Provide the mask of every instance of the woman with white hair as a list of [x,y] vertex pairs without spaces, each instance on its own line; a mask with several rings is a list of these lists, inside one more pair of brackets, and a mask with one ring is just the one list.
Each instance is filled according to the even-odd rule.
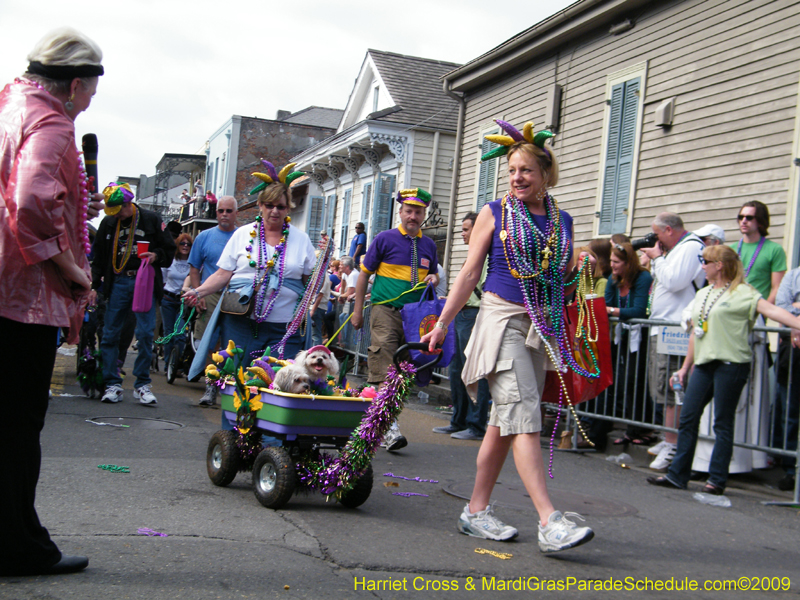
[[0,92],[0,279],[4,284],[0,290],[0,360],[5,364],[16,364],[25,356],[25,373],[7,378],[0,390],[0,454],[14,459],[0,460],[0,576],[70,573],[84,569],[89,563],[85,556],[63,556],[39,521],[34,502],[41,460],[40,433],[43,427],[49,399],[49,387],[55,361],[58,329],[69,327],[67,341],[76,344],[91,283],[86,255],[90,249],[87,223],[100,209],[87,192],[87,178],[75,141],[74,119],[90,106],[102,71],[102,53],[95,43],[76,31],[65,27],[46,35],[29,55],[27,71]]

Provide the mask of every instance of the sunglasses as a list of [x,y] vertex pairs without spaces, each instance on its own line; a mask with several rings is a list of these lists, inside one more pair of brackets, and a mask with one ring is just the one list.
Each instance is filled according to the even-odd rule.
[[217,213],[233,213],[234,211],[234,209],[217,209]]
[[273,210],[277,210],[281,212],[286,210],[289,207],[286,205],[263,205],[263,209],[264,208],[269,212]]
[[739,214],[737,217],[737,221],[741,221],[743,220],[748,222],[754,220],[756,216],[752,215],[743,215]]
[[717,261],[706,259],[701,255],[697,257],[702,265],[707,265],[712,264]]
[[184,246],[191,247],[192,245],[192,243],[184,241],[179,243],[180,246]]

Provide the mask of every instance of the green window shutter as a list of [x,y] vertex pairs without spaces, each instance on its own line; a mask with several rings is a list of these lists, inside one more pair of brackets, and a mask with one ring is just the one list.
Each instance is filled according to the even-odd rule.
[[370,240],[374,239],[375,235],[383,231],[388,230],[391,226],[393,199],[395,180],[395,175],[380,173],[377,178],[373,208],[372,230]]
[[[499,158],[481,162],[479,167],[478,180],[478,186],[476,202],[476,211],[480,212],[481,208],[488,202],[493,201],[495,184],[499,162]],[[497,145],[483,138],[481,145],[480,154],[482,156],[486,153],[497,147]],[[499,130],[494,130],[489,132],[485,132],[485,135],[500,133]]]
[[348,236],[350,217],[351,211],[352,189],[345,190],[341,229],[340,246],[343,252],[347,252]]
[[608,235],[625,232],[627,224],[627,216],[625,211],[628,207],[632,175],[638,107],[639,101],[638,94],[641,82],[640,78],[636,78],[613,86],[611,99],[609,127],[600,221],[598,232],[602,235]]
[[319,242],[321,230],[322,230],[324,203],[324,197],[312,197],[308,218],[307,229],[306,227],[311,242],[315,245]]

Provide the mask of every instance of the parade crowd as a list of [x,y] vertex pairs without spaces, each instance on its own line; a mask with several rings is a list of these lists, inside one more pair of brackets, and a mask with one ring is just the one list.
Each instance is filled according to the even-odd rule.
[[[269,347],[289,358],[336,336],[342,305],[356,331],[365,327],[364,308],[370,303],[367,384],[380,387],[405,337],[401,308],[420,300],[423,284],[445,285],[435,242],[422,233],[431,194],[419,188],[397,192],[397,226],[368,240],[361,222],[346,253],[333,261],[307,311],[311,344],[291,325],[327,239],[317,248],[306,233],[292,224],[291,165],[280,170],[264,160],[255,222],[239,224],[237,199],[204,191],[201,179],[194,186],[199,215],[218,223],[193,238],[137,204],[128,184],[115,182],[92,189],[76,149],[73,120],[89,107],[103,71],[101,50],[81,33],[67,29],[51,33],[28,55],[29,69],[0,93],[0,125],[4,133],[0,154],[0,277],[0,338],[17,342],[1,348],[6,364],[14,364],[18,351],[32,358],[25,382],[10,380],[3,390],[2,450],[21,459],[0,462],[0,512],[9,516],[0,536],[0,574],[70,573],[87,567],[87,557],[62,555],[40,522],[33,505],[41,458],[40,441],[59,335],[78,343],[86,313],[96,320],[103,403],[117,403],[125,398],[123,356],[136,335],[132,398],[151,408],[159,403],[152,389],[154,353],[184,356],[190,332],[197,342],[193,358],[180,366],[188,379],[200,378],[213,352],[232,340],[247,356]],[[449,424],[433,430],[460,440],[481,440],[472,495],[456,522],[459,532],[499,542],[515,538],[518,530],[494,515],[491,494],[509,452],[539,517],[538,545],[543,552],[559,552],[591,541],[594,531],[576,522],[582,516],[557,510],[548,493],[541,443],[545,374],[555,369],[593,376],[574,359],[562,309],[568,302],[592,302],[580,281],[587,278],[613,320],[610,344],[615,363],[627,362],[603,397],[589,400],[596,418],[582,420],[583,444],[604,447],[617,419],[667,426],[662,440],[642,425],[630,425],[611,443],[649,445],[651,468],[664,474],[647,479],[654,486],[684,489],[699,467],[695,463],[703,410],[713,400],[713,443],[706,450],[707,494],[723,494],[734,452],[737,406],[751,372],[769,359],[765,343],[753,351],[752,327],[766,317],[789,328],[779,342],[779,396],[773,404],[776,446],[792,450],[797,439],[798,396],[786,383],[798,364],[789,348],[800,348],[800,268],[788,272],[783,248],[768,238],[769,212],[762,202],[746,201],[735,216],[742,238],[729,247],[719,223],[688,232],[680,215],[664,211],[651,222],[652,236],[632,241],[621,233],[574,249],[573,219],[549,192],[558,183],[559,166],[547,133],[498,121],[505,135],[489,136],[498,146],[483,158],[507,158],[508,194],[463,217],[460,232],[469,254],[448,292],[439,319],[422,340],[435,354],[452,326],[457,346],[449,368],[453,414]],[[627,323],[641,319],[684,322],[691,335],[686,356],[658,353],[658,327]],[[382,444],[393,453],[410,443],[394,421]],[[217,387],[208,383],[199,405],[217,406]],[[785,490],[794,486],[796,464],[784,458]],[[102,211],[106,213],[92,241],[87,221]]]

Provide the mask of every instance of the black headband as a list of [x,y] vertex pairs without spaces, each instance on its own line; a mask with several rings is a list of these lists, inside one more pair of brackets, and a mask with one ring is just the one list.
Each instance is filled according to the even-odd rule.
[[88,64],[72,66],[46,65],[37,61],[31,61],[27,69],[27,73],[38,75],[55,80],[71,80],[76,78],[100,76],[104,74],[104,69],[102,65],[96,65]]

